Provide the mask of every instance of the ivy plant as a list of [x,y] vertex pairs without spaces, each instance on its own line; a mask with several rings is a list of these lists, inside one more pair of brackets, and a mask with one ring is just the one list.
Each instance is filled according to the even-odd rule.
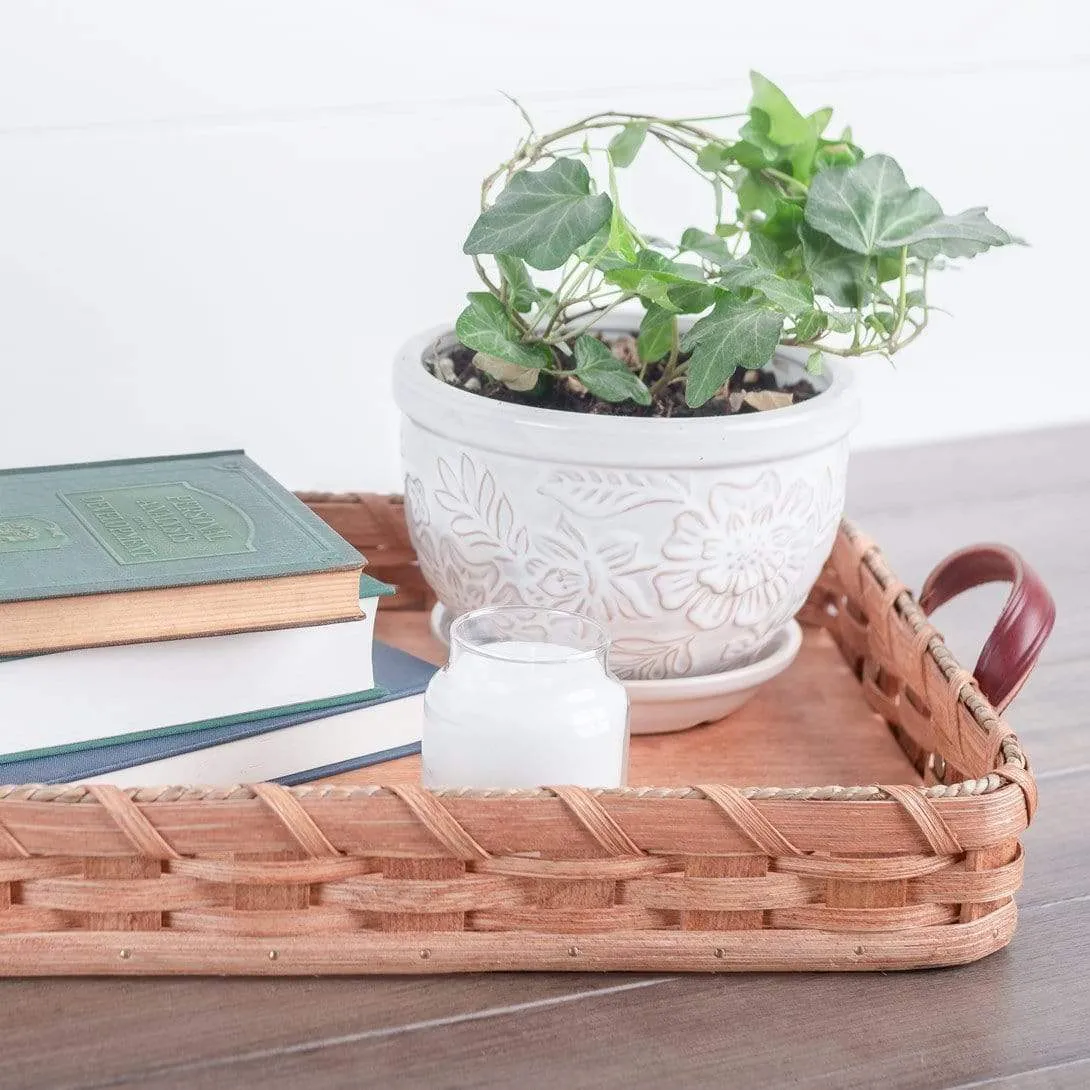
[[[753,72],[751,101],[745,113],[696,118],[672,118],[616,112],[594,114],[542,136],[523,111],[528,130],[513,154],[482,182],[480,213],[464,243],[486,290],[472,292],[455,329],[480,371],[516,390],[547,396],[550,382],[577,380],[595,399],[649,406],[682,388],[686,404],[695,409],[716,396],[737,369],[761,369],[781,344],[806,347],[811,370],[820,370],[822,352],[840,356],[892,355],[917,338],[929,322],[928,276],[946,263],[1017,241],[977,207],[949,216],[928,191],[910,185],[897,161],[884,154],[864,154],[848,129],[830,137],[831,109],[803,115],[775,84]],[[651,144],[658,144],[708,184],[709,219],[669,242],[641,231],[623,211],[619,182]],[[618,358],[594,332],[623,303],[641,306],[636,357]]]

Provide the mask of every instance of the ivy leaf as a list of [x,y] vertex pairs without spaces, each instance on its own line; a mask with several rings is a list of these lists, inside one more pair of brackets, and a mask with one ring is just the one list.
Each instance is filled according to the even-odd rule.
[[464,345],[488,356],[536,370],[548,366],[551,361],[551,352],[542,344],[529,345],[521,342],[518,331],[499,299],[487,292],[475,292],[468,295],[469,305],[458,317],[455,328],[456,334]]
[[719,282],[729,289],[751,288],[759,292],[779,309],[790,315],[798,314],[813,307],[813,294],[809,286],[801,280],[783,278],[766,268],[743,259],[725,269]]
[[766,236],[751,233],[746,257],[757,264],[769,269],[774,270],[778,267],[782,256],[774,241]]
[[696,162],[699,169],[711,173],[717,172],[732,161],[729,149],[726,145],[718,142],[713,141],[704,145],[698,153]]
[[700,255],[715,264],[722,266],[731,264],[734,260],[730,250],[721,237],[691,226],[683,232],[680,242],[680,249]]
[[637,241],[628,224],[615,202],[611,216],[609,234],[607,240],[607,250],[610,254],[618,256],[626,261],[631,262],[637,260]]
[[797,245],[799,229],[804,220],[804,211],[801,205],[792,201],[777,199],[773,212],[759,229],[760,234],[773,240],[779,249],[788,250]]
[[605,273],[605,279],[626,291],[631,292],[668,310],[678,311],[676,305],[671,302],[669,291],[675,285],[705,284],[703,270],[698,266],[672,261],[656,251],[643,249],[634,263],[609,269]]
[[823,353],[819,350],[815,349],[809,353],[806,365],[806,371],[811,374],[819,376],[823,374],[824,369],[823,364]]
[[815,308],[799,314],[794,321],[794,338],[801,342],[810,341],[819,336],[826,330],[827,320],[825,313]]
[[[802,180],[808,179],[812,171],[819,140],[832,117],[832,109],[825,108],[805,117],[791,102],[779,87],[758,72],[750,72],[750,78],[753,91],[749,110],[751,117],[759,126],[763,124],[762,114],[767,120],[767,137],[775,145],[784,150],[791,163],[793,176]],[[752,139],[752,132],[743,127],[741,135],[748,140]]]
[[614,234],[614,215],[611,211],[610,220],[599,229],[591,239],[576,251],[576,256],[581,260],[604,272],[614,268],[622,268],[632,263],[632,259],[623,256],[610,248],[610,241]]
[[896,318],[893,313],[886,311],[879,311],[865,316],[864,321],[865,326],[873,330],[881,335],[891,335],[896,325]]
[[826,318],[828,326],[832,331],[839,333],[850,333],[854,332],[856,325],[856,315],[853,313],[847,313],[839,311],[826,312]]
[[750,85],[753,89],[753,96],[750,100],[750,112],[760,110],[768,120],[768,138],[781,147],[788,147],[792,144],[800,144],[809,138],[812,126],[808,119],[803,117],[795,105],[774,83],[759,72],[750,72]]
[[717,285],[692,281],[673,285],[667,289],[667,298],[671,308],[678,313],[692,314],[703,312],[713,305],[724,289]]
[[609,155],[614,165],[619,168],[628,167],[634,160],[642,145],[647,134],[648,126],[646,122],[630,122],[623,127],[610,141],[608,148]]
[[953,216],[943,216],[919,228],[900,240],[895,244],[909,246],[914,255],[931,260],[940,254],[949,258],[969,258],[983,252],[991,247],[1023,242],[988,219],[985,207],[975,207]]
[[632,400],[641,405],[648,405],[652,402],[650,392],[640,379],[620,360],[615,357],[607,346],[597,339],[588,335],[582,335],[576,340],[574,347],[576,366],[574,373],[593,395],[611,403]]
[[743,214],[760,211],[766,215],[772,215],[775,211],[780,195],[777,189],[762,179],[758,173],[748,170],[735,192],[739,210]]
[[803,224],[800,230],[804,266],[811,279],[815,292],[826,297],[838,306],[855,308],[864,305],[869,295],[866,284],[867,258],[844,248],[827,235]]
[[640,359],[648,363],[657,361],[666,356],[673,346],[676,326],[676,317],[668,311],[654,304],[649,304],[639,327],[637,342]]
[[[747,149],[743,149],[743,154],[749,154],[749,149],[760,153],[760,159],[755,155],[751,156],[759,169],[781,160],[785,150],[770,136],[771,120],[769,113],[756,104],[751,103],[749,110],[749,118],[739,131],[740,143],[747,145]],[[733,158],[738,145],[734,144],[728,151]]]
[[776,162],[778,157],[775,153],[769,154],[766,148],[749,140],[740,140],[729,147],[729,157],[740,165],[752,170],[760,170],[772,165]]
[[559,268],[579,247],[610,221],[613,203],[606,194],[591,194],[589,174],[585,165],[577,159],[560,158],[541,171],[520,170],[514,175],[492,206],[480,214],[462,248],[466,254],[506,254],[521,258],[534,268],[544,270]]
[[941,208],[935,198],[921,188],[910,188],[899,165],[889,156],[875,154],[852,166],[830,168],[818,173],[810,186],[805,209],[805,220],[812,228],[829,236],[847,249],[860,254],[873,255],[904,245],[903,239],[941,217]]
[[542,300],[541,294],[532,282],[525,265],[520,259],[507,255],[496,255],[495,259],[500,270],[501,278],[508,290],[508,302],[518,313],[528,313],[534,305]]
[[726,296],[717,302],[711,313],[700,319],[684,336],[681,347],[692,354],[689,360],[686,387],[686,402],[691,407],[700,407],[716,394],[737,368],[756,369],[764,366],[772,357],[782,332],[784,315],[753,303],[740,300],[735,296]]

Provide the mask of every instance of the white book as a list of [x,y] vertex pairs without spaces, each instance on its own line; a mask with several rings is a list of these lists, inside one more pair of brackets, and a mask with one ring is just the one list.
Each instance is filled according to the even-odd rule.
[[0,761],[0,783],[108,782],[124,786],[167,784],[233,784],[273,779],[298,783],[419,751],[423,714],[423,693],[436,668],[431,664],[376,641],[374,648],[375,687],[366,699],[345,707],[324,705],[258,720],[244,720],[193,731],[123,740],[110,745],[94,745],[17,761]]
[[358,699],[373,689],[372,644],[378,597],[362,598],[360,620],[295,628],[76,650],[0,660],[0,761],[32,757],[114,741],[186,732],[238,718],[254,719],[308,706]]

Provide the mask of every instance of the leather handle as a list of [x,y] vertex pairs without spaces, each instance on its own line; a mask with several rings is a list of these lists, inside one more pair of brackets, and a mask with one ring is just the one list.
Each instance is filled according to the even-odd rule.
[[964,591],[987,583],[1009,582],[1011,590],[993,630],[985,643],[973,673],[982,692],[998,711],[1002,712],[1017,694],[1033,669],[1054,624],[1056,613],[1054,600],[1042,580],[1012,548],[996,544],[981,544],[962,549],[939,563],[926,579],[918,599],[921,609],[928,614]]

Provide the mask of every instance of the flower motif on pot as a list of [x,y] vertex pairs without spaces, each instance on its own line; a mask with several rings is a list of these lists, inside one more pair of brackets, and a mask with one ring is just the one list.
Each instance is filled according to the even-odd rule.
[[544,603],[588,616],[598,621],[609,622],[620,618],[650,617],[651,613],[639,581],[635,577],[652,567],[637,560],[640,542],[635,536],[608,535],[596,537],[593,542],[576,526],[561,516],[555,531],[543,535],[534,542],[536,554],[527,562],[527,571],[535,580]]
[[790,594],[814,547],[815,519],[813,490],[800,479],[785,488],[777,472],[765,471],[749,486],[721,482],[712,486],[706,507],[687,509],[676,516],[671,534],[661,549],[665,561],[652,581],[664,609],[684,611],[691,624],[709,631],[728,623],[747,627],[759,623]]
[[496,563],[469,560],[459,547],[455,539],[438,535],[429,527],[418,527],[410,535],[421,568],[429,584],[440,599],[458,614],[491,605],[523,604],[515,587],[505,579]]
[[415,527],[424,527],[430,524],[430,512],[428,507],[426,491],[423,483],[420,478],[412,475],[406,475],[404,496],[408,526],[411,535]]
[[615,640],[610,648],[609,661],[611,669],[622,679],[645,680],[660,680],[670,677],[688,676],[692,672],[694,663],[691,637],[654,640],[634,637]]

